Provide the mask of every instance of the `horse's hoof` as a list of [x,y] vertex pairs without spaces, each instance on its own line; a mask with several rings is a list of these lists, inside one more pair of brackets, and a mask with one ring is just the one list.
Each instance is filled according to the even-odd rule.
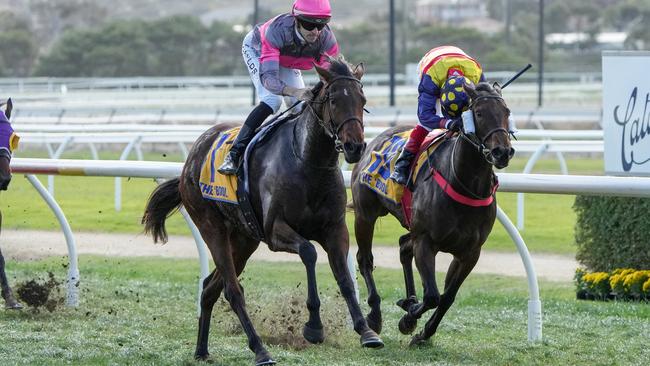
[[13,302],[15,303],[8,303],[5,305],[5,309],[12,310],[19,310],[23,309],[23,305],[17,302]]
[[400,332],[405,335],[411,334],[415,329],[417,325],[417,319],[416,319],[412,317],[407,314],[403,316],[400,320],[398,325],[399,329]]
[[420,346],[426,343],[427,339],[422,338],[420,335],[417,335],[413,336],[409,344],[409,347],[415,347]]
[[418,303],[417,298],[416,296],[411,296],[408,298],[398,300],[396,304],[405,311],[409,312],[409,308],[413,305]]
[[324,340],[324,332],[322,327],[320,328],[314,328],[310,327],[306,324],[303,328],[303,335],[305,339],[309,342],[313,344],[319,344],[323,342]]
[[261,354],[256,355],[255,365],[258,366],[271,365],[275,365],[276,361],[273,360],[270,355],[267,351],[263,351],[259,353]]
[[195,353],[194,358],[198,361],[207,361],[209,358],[210,354],[206,352],[207,353]]
[[382,320],[381,315],[377,317],[366,316],[366,321],[369,327],[378,334],[381,334],[382,328]]
[[380,338],[372,329],[367,329],[361,336],[361,346],[363,347],[370,348],[374,348],[378,349],[383,347],[384,345],[383,341]]

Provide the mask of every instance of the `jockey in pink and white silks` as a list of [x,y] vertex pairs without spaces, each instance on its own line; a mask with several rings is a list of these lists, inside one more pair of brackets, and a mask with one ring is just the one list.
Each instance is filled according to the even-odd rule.
[[340,51],[334,34],[328,25],[331,15],[331,8],[329,0],[295,0],[290,13],[281,14],[254,28],[244,39],[242,49],[243,56],[260,102],[248,116],[223,163],[218,169],[220,173],[230,175],[236,174],[240,159],[253,136],[257,127],[270,115],[278,111],[283,101],[283,97],[287,97],[287,105],[297,100],[308,101],[313,97],[311,90],[305,87],[301,71],[312,69],[314,64],[327,68],[329,64],[328,57],[336,57]]
[[[461,113],[469,108],[469,98],[461,86],[466,83],[477,83],[485,80],[481,65],[461,49],[454,46],[441,46],[431,50],[419,61],[418,112],[418,124],[412,131],[408,140],[395,164],[395,170],[389,178],[404,186],[408,181],[410,166],[424,139],[431,130],[439,128],[444,128],[457,131],[462,128]],[[438,115],[436,111],[436,102],[440,100],[442,116]]]

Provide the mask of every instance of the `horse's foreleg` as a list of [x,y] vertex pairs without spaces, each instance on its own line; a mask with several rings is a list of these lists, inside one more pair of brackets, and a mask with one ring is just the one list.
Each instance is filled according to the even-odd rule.
[[432,245],[427,238],[417,238],[418,242],[412,244],[415,251],[415,260],[421,279],[423,287],[423,300],[419,303],[412,303],[408,308],[407,313],[401,319],[399,323],[399,330],[404,334],[410,334],[415,328],[417,324],[417,320],[420,319],[425,312],[438,306],[440,296],[435,277],[435,258],[436,252],[432,249]]
[[410,306],[417,303],[417,299],[413,275],[413,246],[411,240],[411,234],[407,233],[399,238],[400,260],[402,266],[406,292],[406,298],[398,300],[397,305],[401,307],[403,310],[408,311]]
[[315,268],[317,257],[317,253],[314,245],[294,231],[290,226],[283,221],[277,220],[274,224],[272,233],[271,243],[274,251],[285,251],[294,253],[298,253],[306,269],[308,293],[306,304],[309,314],[309,319],[305,324],[303,328],[303,335],[306,340],[312,343],[322,343],[324,339],[324,334],[322,321],[320,315],[320,301],[317,288],[317,284]]
[[480,248],[471,252],[461,260],[454,258],[447,272],[445,280],[445,288],[444,292],[440,297],[439,304],[435,312],[425,325],[424,329],[418,334],[413,337],[410,344],[413,345],[420,343],[428,339],[435,333],[440,322],[447,311],[455,300],[456,295],[460,287],[474,267],[477,262],[480,255]]
[[1,294],[5,302],[5,309],[22,309],[23,307],[15,298],[11,289],[8,282],[5,272],[5,261],[1,251],[0,252],[0,280]]
[[366,318],[369,327],[379,334],[382,329],[381,300],[374,281],[373,272],[374,267],[372,251],[372,243],[374,232],[375,221],[368,221],[364,219],[359,215],[355,215],[355,235],[358,247],[357,260],[360,272],[364,279],[368,292],[368,298],[367,302],[370,307],[370,311]]
[[337,228],[335,227],[330,229],[323,245],[328,254],[329,263],[342,295],[346,302],[353,321],[355,331],[361,335],[361,345],[365,347],[374,348],[381,348],[384,344],[375,331],[370,328],[364,318],[360,307],[355,295],[354,286],[347,265],[347,257],[349,249],[349,234],[344,222]]

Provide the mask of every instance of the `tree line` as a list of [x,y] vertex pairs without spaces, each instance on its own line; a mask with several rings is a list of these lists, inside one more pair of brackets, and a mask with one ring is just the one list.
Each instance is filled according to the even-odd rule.
[[[174,16],[151,21],[139,20],[117,20],[82,29],[67,29],[53,44],[46,47],[39,45],[29,22],[9,12],[0,12],[0,76],[9,77],[42,76],[83,77],[176,76],[242,75],[246,73],[241,57],[241,42],[247,29],[230,23],[217,21],[206,27],[194,16]],[[418,25],[409,14],[397,14],[396,58],[399,71],[408,63],[415,63],[432,47],[443,44],[454,44],[464,49],[479,60],[487,71],[512,70],[537,59],[537,1],[523,0],[509,0],[510,8],[506,9],[502,0],[490,0],[487,5],[492,19],[504,19],[508,10],[512,20],[510,28],[495,34],[452,25]],[[547,46],[545,59],[547,70],[556,71],[600,70],[600,50],[594,47],[596,34],[604,30],[627,31],[629,36],[625,43],[626,49],[641,49],[650,47],[650,0],[596,1],[578,0],[570,1],[548,1],[545,14],[545,24],[549,32],[581,31],[589,34],[588,38],[569,48]],[[386,14],[371,14],[366,20],[358,24],[339,26],[334,22],[333,26],[343,54],[352,62],[364,61],[370,72],[388,72],[388,38],[389,24]]]

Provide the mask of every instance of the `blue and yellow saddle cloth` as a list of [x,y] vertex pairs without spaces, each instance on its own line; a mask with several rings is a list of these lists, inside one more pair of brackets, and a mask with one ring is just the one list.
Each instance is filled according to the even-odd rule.
[[236,192],[237,190],[237,177],[234,175],[224,175],[217,172],[217,168],[221,165],[230,149],[233,141],[241,128],[237,127],[223,132],[216,138],[204,161],[201,171],[199,182],[202,195],[206,199],[236,204],[238,204]]
[[[391,174],[395,168],[395,163],[403,147],[407,142],[412,130],[408,130],[394,135],[383,143],[379,149],[371,152],[371,157],[370,161],[362,171],[359,178],[363,184],[380,195],[400,205],[404,187],[389,179]],[[428,158],[435,148],[433,149],[427,149],[428,153],[420,153],[414,167],[413,181],[415,181],[415,177],[420,170],[425,164]],[[428,146],[434,139],[436,144],[444,131],[438,130],[434,130],[427,137],[423,143],[421,149]]]

